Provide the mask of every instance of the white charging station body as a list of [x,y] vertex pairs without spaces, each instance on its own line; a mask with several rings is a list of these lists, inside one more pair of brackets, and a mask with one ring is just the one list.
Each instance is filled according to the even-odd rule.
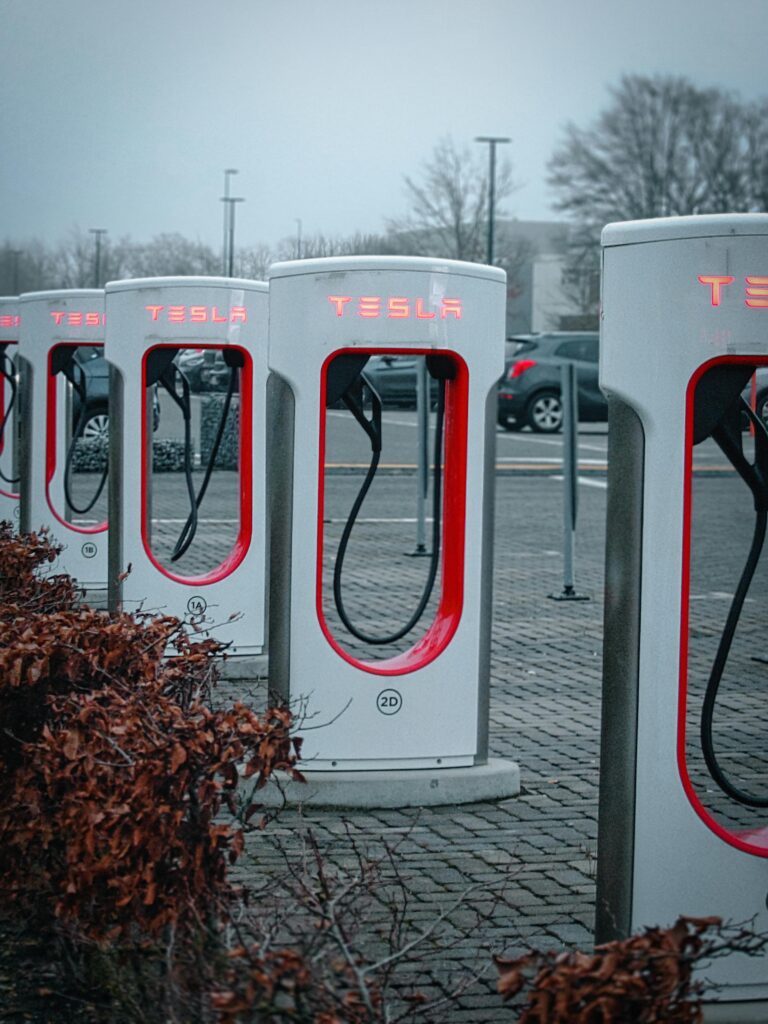
[[104,340],[104,292],[100,289],[75,289],[23,294],[20,298],[19,356],[22,400],[20,430],[21,528],[25,533],[48,527],[53,540],[64,546],[51,571],[68,573],[90,592],[106,591],[108,523],[83,517],[77,523],[65,500],[64,483],[66,460],[73,429],[72,390],[63,372],[56,372],[56,360],[69,349],[103,346]]
[[[702,375],[713,367],[768,364],[768,216],[762,214],[685,217],[610,224],[604,229],[600,379],[610,410],[603,723],[597,901],[597,941],[623,937],[645,926],[672,924],[678,915],[717,916],[768,931],[768,851],[765,834],[742,832],[719,823],[694,790],[687,769],[686,742],[693,742],[686,706],[693,427],[693,395]],[[709,965],[705,974],[723,985],[719,1000],[761,1000],[768,997],[768,970],[765,957],[732,956]],[[746,486],[745,516],[755,515]],[[743,566],[733,564],[733,587]],[[721,602],[723,622],[729,606]]]
[[[132,612],[142,608],[191,620],[220,642],[228,644],[228,656],[241,658],[262,655],[265,643],[265,508],[267,285],[261,282],[225,278],[183,277],[125,280],[106,284],[107,332],[105,354],[114,368],[113,395],[114,410],[110,454],[111,470],[110,607]],[[152,395],[147,383],[147,367],[153,351],[190,349],[236,352],[243,362],[237,404],[239,418],[237,535],[232,547],[218,566],[199,574],[161,562],[151,547]],[[180,528],[189,510],[182,497],[171,510]],[[201,476],[197,471],[194,475],[198,489]],[[199,513],[205,516],[204,498]]]
[[[270,686],[310,716],[302,750],[305,767],[320,772],[461,767],[484,763],[487,757],[496,396],[496,384],[504,368],[506,276],[500,269],[455,261],[393,257],[350,257],[288,262],[271,267],[269,360],[272,419],[271,463]],[[380,661],[359,659],[335,637],[323,611],[323,558],[325,398],[328,366],[340,354],[388,354],[447,355],[456,376],[446,384],[445,457],[440,601],[434,620],[408,651]]]

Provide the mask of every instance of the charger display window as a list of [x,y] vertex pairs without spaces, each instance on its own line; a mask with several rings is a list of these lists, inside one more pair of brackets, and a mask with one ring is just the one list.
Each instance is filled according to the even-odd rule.
[[[143,384],[142,437],[145,456],[142,483],[142,536],[147,554],[155,566],[173,579],[212,583],[228,574],[241,562],[249,544],[251,532],[250,482],[252,458],[252,360],[245,348],[195,344],[163,345],[148,349],[143,360]],[[210,491],[215,492],[215,515],[206,515],[205,500]]]
[[[687,793],[697,813],[714,832],[734,846],[759,856],[768,857],[768,716],[764,713],[768,694],[768,658],[764,626],[768,612],[768,583],[764,551],[768,510],[768,429],[752,407],[750,381],[759,366],[768,365],[768,361],[746,357],[713,361],[701,368],[689,385],[685,503],[683,618],[681,653],[680,766]],[[701,449],[722,463],[717,471],[693,473],[694,460]]]
[[[347,660],[372,673],[390,674],[408,672],[435,659],[450,641],[460,621],[463,593],[468,377],[466,362],[455,353],[412,350],[380,353],[358,349],[334,353],[323,365],[321,390],[320,461],[321,471],[318,506],[318,616],[330,644]],[[422,558],[414,548],[415,517],[402,515],[402,501],[392,497],[392,467],[416,461],[417,381],[421,372],[428,383],[421,400],[433,408],[425,453],[428,487],[425,496],[426,543]],[[351,487],[341,489],[328,486],[330,477],[342,471]],[[385,361],[385,373],[376,372],[375,359]],[[398,581],[394,592],[388,584],[392,579]]]
[[[71,529],[83,533],[99,533],[107,529],[107,496],[106,487],[108,472],[107,446],[109,406],[108,375],[103,357],[103,344],[67,342],[52,347],[49,357],[46,420],[47,439],[46,450],[46,473],[48,500],[53,514]],[[99,430],[86,433],[86,428],[98,414]]]

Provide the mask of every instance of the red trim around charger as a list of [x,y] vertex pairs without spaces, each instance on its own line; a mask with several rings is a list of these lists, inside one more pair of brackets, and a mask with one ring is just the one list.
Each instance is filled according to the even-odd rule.
[[[464,581],[469,373],[466,363],[457,353],[447,350],[377,347],[373,348],[347,348],[334,351],[325,360],[321,369],[320,394],[316,587],[316,609],[320,626],[329,644],[344,660],[360,669],[378,676],[391,676],[407,674],[422,668],[436,659],[449,644],[459,625],[463,607]],[[441,565],[441,594],[434,620],[424,634],[409,650],[379,661],[362,661],[345,650],[333,636],[323,611],[323,537],[326,428],[326,409],[325,405],[327,370],[331,360],[345,353],[361,354],[424,355],[444,355],[450,357],[457,367],[456,379],[446,382],[446,396],[444,430],[444,452],[443,519]]]
[[[0,376],[0,423],[2,423],[6,411],[5,400],[5,378]],[[0,496],[15,500],[19,500],[19,493],[6,490],[3,485],[5,481],[0,481]],[[0,437],[0,456],[5,449],[5,430]],[[2,344],[6,344],[4,341]],[[10,344],[14,344],[12,341]]]
[[[243,347],[201,343],[196,340],[194,344],[167,343],[153,346],[144,352],[141,369],[142,390],[141,431],[142,458],[141,463],[141,531],[143,547],[150,562],[161,574],[178,583],[195,587],[210,585],[230,575],[242,563],[251,544],[253,515],[252,502],[253,474],[253,363],[249,352]],[[221,563],[208,572],[197,576],[185,576],[172,572],[162,565],[152,551],[149,540],[146,517],[148,489],[150,485],[147,479],[147,447],[151,440],[147,435],[147,407],[146,365],[150,352],[160,348],[187,349],[236,350],[244,357],[244,365],[240,374],[240,397],[238,461],[239,496],[239,531],[231,551]]]
[[677,753],[678,768],[683,786],[689,801],[698,815],[711,831],[728,844],[750,854],[768,858],[768,828],[761,827],[731,831],[718,821],[702,803],[692,784],[687,768],[686,755],[686,727],[689,633],[691,526],[692,504],[693,424],[693,407],[695,391],[701,376],[714,365],[747,363],[757,365],[768,365],[768,359],[761,359],[751,356],[725,356],[712,359],[698,367],[689,382],[686,393],[683,530],[682,553],[682,589],[680,635],[680,664]]
[[51,347],[48,353],[47,367],[46,452],[46,476],[45,480],[46,498],[49,507],[56,520],[67,529],[78,534],[97,534],[108,530],[108,520],[91,527],[78,526],[63,518],[53,503],[50,491],[50,486],[57,467],[57,432],[56,428],[57,412],[57,380],[52,371],[53,352],[60,347],[103,347],[103,340],[94,341],[60,342]]

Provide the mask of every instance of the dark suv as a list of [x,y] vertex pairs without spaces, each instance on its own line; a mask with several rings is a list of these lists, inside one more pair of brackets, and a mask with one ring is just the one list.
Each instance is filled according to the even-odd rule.
[[561,394],[561,364],[566,361],[574,363],[577,369],[579,420],[604,422],[607,418],[607,403],[598,386],[599,332],[553,332],[517,336],[508,340],[505,372],[498,385],[498,423],[507,430],[520,430],[527,424],[533,431],[547,433],[560,431],[563,417]]

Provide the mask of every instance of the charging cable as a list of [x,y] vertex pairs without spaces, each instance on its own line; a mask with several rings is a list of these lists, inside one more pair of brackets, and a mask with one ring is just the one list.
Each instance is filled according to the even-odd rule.
[[[742,397],[729,408],[712,433],[713,438],[752,492],[756,514],[755,526],[748,556],[732,601],[706,688],[701,715],[701,744],[705,762],[713,780],[724,793],[742,805],[757,808],[768,808],[768,796],[761,797],[748,792],[735,784],[720,764],[714,748],[713,721],[718,692],[736,629],[763,547],[768,519],[768,429]],[[746,413],[754,429],[755,451],[754,463],[749,463],[742,450],[741,411]]]
[[442,485],[442,457],[445,407],[445,381],[454,377],[455,369],[451,360],[441,356],[427,356],[427,363],[431,374],[438,379],[438,389],[434,444],[433,479],[433,515],[432,548],[426,581],[416,608],[406,623],[392,634],[374,635],[366,632],[351,621],[343,602],[342,574],[348,543],[358,515],[377,472],[382,448],[382,401],[365,372],[359,375],[371,397],[371,418],[366,418],[362,400],[355,394],[354,386],[349,386],[340,398],[369,437],[372,453],[369,466],[344,527],[337,552],[333,576],[333,591],[335,605],[340,618],[346,628],[357,640],[372,645],[386,645],[400,640],[414,628],[423,615],[433,590],[439,566],[441,535]]
[[[0,449],[4,443],[6,427],[9,422],[17,400],[18,387],[14,365],[5,351],[4,346],[0,346],[0,375],[8,384],[10,393],[9,400],[0,423]],[[13,486],[19,483],[20,477],[10,477],[6,475],[0,466],[0,479],[9,485]]]

